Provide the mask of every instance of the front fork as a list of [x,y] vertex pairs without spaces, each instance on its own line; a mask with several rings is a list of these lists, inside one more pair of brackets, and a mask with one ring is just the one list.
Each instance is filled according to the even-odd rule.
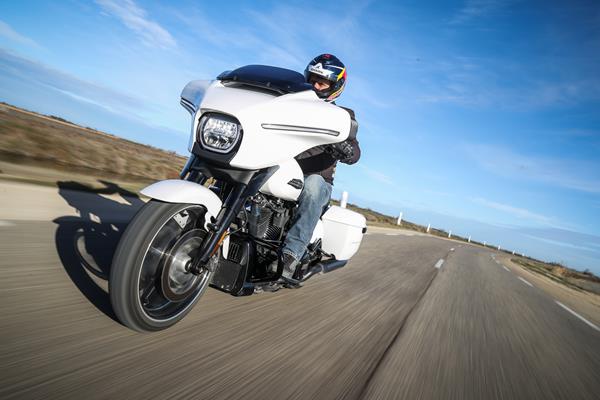
[[189,272],[198,275],[204,270],[210,258],[215,254],[225,237],[227,230],[243,205],[247,199],[246,190],[248,186],[244,184],[237,184],[231,191],[227,197],[227,199],[216,218],[214,222],[207,223],[208,233],[202,243],[200,250],[197,255],[193,260],[188,269]]
[[[189,272],[197,275],[203,272],[212,256],[217,252],[227,233],[227,230],[249,197],[257,193],[260,188],[272,175],[279,167],[276,166],[265,169],[254,171],[247,183],[241,182],[235,182],[230,190],[224,203],[214,222],[210,221],[206,225],[208,229],[208,233],[204,239],[197,255],[189,265],[187,269]],[[182,178],[189,174],[188,179],[205,179],[205,178],[192,175],[199,172],[191,168],[195,159],[186,164],[181,174]]]

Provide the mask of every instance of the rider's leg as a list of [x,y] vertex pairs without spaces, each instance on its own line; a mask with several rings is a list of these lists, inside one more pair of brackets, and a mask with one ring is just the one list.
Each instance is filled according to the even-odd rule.
[[329,203],[332,190],[332,185],[325,181],[322,176],[315,174],[305,177],[303,189],[298,200],[298,207],[293,225],[288,232],[285,240],[282,252],[283,256],[284,269],[283,276],[287,278],[291,278],[295,270],[297,263],[301,259],[305,252],[324,207]]

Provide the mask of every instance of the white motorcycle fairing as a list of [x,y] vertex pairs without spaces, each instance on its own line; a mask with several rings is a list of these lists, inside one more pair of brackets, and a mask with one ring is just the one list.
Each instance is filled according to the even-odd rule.
[[293,159],[287,161],[280,164],[278,169],[265,183],[259,190],[262,193],[274,196],[289,201],[296,201],[301,193],[304,179],[302,171],[297,161]]
[[[193,113],[190,143],[193,144],[201,116],[207,112],[221,113],[233,116],[239,120],[243,133],[240,146],[235,155],[229,162],[230,167],[249,170],[256,170],[281,164],[308,149],[316,146],[346,141],[351,130],[351,118],[346,110],[323,101],[311,90],[279,95],[224,85],[221,81],[214,81],[205,89],[201,83],[206,81],[193,81],[182,92],[182,102],[187,110]],[[267,149],[277,149],[277,151],[264,151]],[[196,105],[192,101],[201,102]]]
[[[269,167],[278,166],[278,170],[263,184],[259,192],[289,201],[296,201],[301,193],[304,179],[303,173],[294,157],[307,149],[317,146],[345,141],[351,133],[351,118],[346,110],[319,99],[313,90],[282,92],[253,87],[251,78],[247,77],[238,81],[233,72],[228,78],[209,81],[192,81],[182,90],[181,103],[192,115],[192,126],[189,149],[193,152],[194,143],[198,146],[198,126],[202,115],[208,112],[225,114],[238,119],[242,130],[240,145],[228,161],[229,166],[245,170],[255,170]],[[333,206],[329,208],[315,227],[310,243],[321,239],[323,250],[341,260],[347,260],[358,250],[366,225],[365,217],[348,209]]]

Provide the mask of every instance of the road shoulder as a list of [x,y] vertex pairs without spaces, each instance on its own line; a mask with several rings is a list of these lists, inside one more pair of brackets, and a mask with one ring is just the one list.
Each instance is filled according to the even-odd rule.
[[510,256],[506,255],[500,255],[496,257],[501,263],[510,269],[510,271],[532,283],[536,287],[540,289],[557,301],[567,306],[583,316],[598,326],[600,326],[600,296],[593,293],[581,290],[576,290],[554,281],[539,274],[533,272],[511,261]]

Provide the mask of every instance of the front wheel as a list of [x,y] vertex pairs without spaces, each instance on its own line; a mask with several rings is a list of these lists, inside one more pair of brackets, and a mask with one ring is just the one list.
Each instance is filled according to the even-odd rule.
[[199,299],[208,286],[210,278],[208,268],[196,276],[186,271],[199,249],[206,233],[204,226],[206,209],[202,205],[166,203],[151,199],[135,216],[128,226],[119,243],[112,262],[109,283],[109,290],[112,306],[117,317],[125,325],[137,331],[156,331],[168,328],[182,319]]

